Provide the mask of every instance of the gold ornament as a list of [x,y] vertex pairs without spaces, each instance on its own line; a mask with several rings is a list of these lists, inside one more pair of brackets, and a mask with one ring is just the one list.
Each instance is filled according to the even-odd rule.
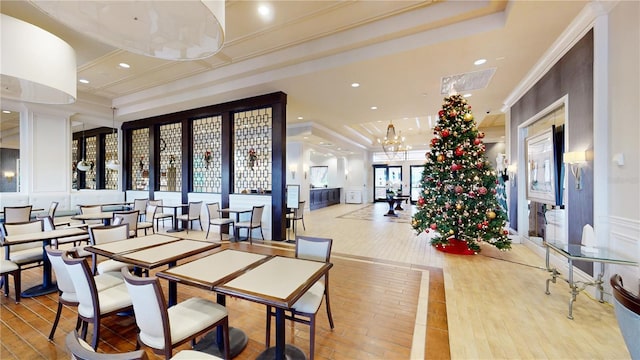
[[473,120],[473,115],[470,113],[466,113],[464,116],[464,120],[468,122]]
[[445,157],[441,154],[437,156],[437,161],[439,162],[443,162],[445,159]]
[[456,204],[456,208],[457,210],[461,210],[462,209],[462,205],[460,204]]
[[496,218],[496,213],[493,211],[489,211],[488,213],[487,211],[487,216],[489,219],[493,219]]
[[455,233],[453,232],[455,231],[451,230],[450,229],[449,234],[453,235]]

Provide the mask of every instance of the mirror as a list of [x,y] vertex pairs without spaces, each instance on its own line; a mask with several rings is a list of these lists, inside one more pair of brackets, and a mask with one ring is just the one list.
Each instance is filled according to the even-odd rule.
[[20,133],[20,114],[19,112],[2,109],[0,119],[0,192],[19,192]]
[[328,166],[310,166],[310,183],[311,187],[328,187]]

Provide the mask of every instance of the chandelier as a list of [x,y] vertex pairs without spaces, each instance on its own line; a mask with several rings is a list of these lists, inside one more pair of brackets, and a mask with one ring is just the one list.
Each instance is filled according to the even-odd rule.
[[391,121],[387,128],[386,135],[383,139],[377,139],[378,143],[382,146],[384,152],[389,160],[390,161],[397,160],[401,160],[402,154],[406,155],[406,151],[412,147],[405,145],[405,138],[401,135],[401,131],[397,134],[394,126]]
[[118,159],[117,148],[118,150],[118,138],[116,133],[115,122],[115,113],[116,109],[117,108],[113,107],[111,108],[112,112],[112,135],[115,140],[116,144],[116,149],[115,154],[110,155],[113,157],[107,161],[106,166],[107,168],[117,172],[120,168],[120,163]]

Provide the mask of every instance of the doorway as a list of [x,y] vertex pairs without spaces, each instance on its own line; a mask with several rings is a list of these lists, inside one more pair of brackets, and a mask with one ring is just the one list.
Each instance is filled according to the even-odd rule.
[[402,166],[373,165],[374,175],[374,202],[382,201],[386,201],[386,194],[388,189],[397,190],[402,190]]

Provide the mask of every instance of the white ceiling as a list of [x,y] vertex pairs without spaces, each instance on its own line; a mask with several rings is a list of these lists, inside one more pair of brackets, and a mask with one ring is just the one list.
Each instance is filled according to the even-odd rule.
[[[68,42],[77,51],[78,77],[90,80],[88,85],[78,83],[78,101],[72,105],[59,105],[75,112],[74,121],[100,126],[111,126],[111,105],[117,108],[116,121],[121,122],[278,91],[288,93],[287,120],[291,141],[309,142],[337,153],[364,150],[378,150],[375,139],[383,136],[390,120],[414,148],[425,149],[442,102],[441,81],[444,77],[482,70],[496,69],[485,88],[469,91],[472,95],[468,100],[473,108],[476,119],[488,134],[488,141],[499,141],[504,132],[504,116],[500,111],[505,99],[588,1],[276,1],[268,2],[228,0],[226,4],[226,33],[224,48],[212,57],[202,60],[181,62],[161,60],[134,54],[97,42],[55,21],[26,1],[1,1],[0,12],[39,26]],[[272,6],[275,15],[271,21],[262,20],[257,13],[257,5],[266,3]],[[486,58],[487,62],[479,67],[472,64],[478,58]],[[126,70],[118,67],[119,62],[129,63],[132,67]],[[353,81],[362,84],[359,88],[351,88]]]

